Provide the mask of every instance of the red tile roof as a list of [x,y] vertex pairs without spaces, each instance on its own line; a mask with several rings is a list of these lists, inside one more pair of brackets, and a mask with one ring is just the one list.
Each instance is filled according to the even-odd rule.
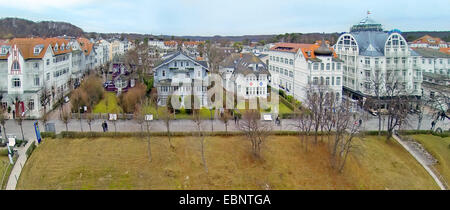
[[[25,60],[30,59],[42,59],[44,56],[50,44],[54,54],[57,55],[63,54],[71,52],[70,46],[67,50],[66,46],[69,44],[69,41],[65,39],[61,38],[45,38],[47,39],[39,38],[15,38],[11,40],[7,44],[12,47],[15,45],[17,46],[21,54]],[[39,45],[43,45],[43,48],[39,54],[34,54],[34,48]],[[7,59],[9,53],[4,56],[0,56],[0,59]],[[56,52],[54,48],[57,43],[58,48]],[[60,48],[64,43],[64,48],[62,51]]]
[[[275,46],[270,49],[270,50],[274,51],[289,52],[296,53],[300,50],[305,58],[316,58],[314,51],[316,49],[320,47],[321,41],[319,41],[315,44],[311,44],[295,43],[276,43]],[[337,57],[336,53],[334,52],[333,48],[330,47],[330,49],[333,53],[333,57]],[[310,52],[309,56],[308,52]]]

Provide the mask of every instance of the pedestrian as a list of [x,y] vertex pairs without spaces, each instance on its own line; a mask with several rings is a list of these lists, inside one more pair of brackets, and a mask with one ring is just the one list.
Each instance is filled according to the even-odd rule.
[[431,126],[432,124],[431,130],[433,130],[435,126],[436,122],[434,121],[432,121]]
[[235,126],[237,123],[237,116],[236,115],[234,116]]
[[101,127],[102,125],[103,132],[106,132],[105,123],[106,122],[102,122]]
[[361,127],[362,123],[362,119],[359,119],[359,124]]
[[106,121],[105,122],[105,130],[108,131],[108,125]]

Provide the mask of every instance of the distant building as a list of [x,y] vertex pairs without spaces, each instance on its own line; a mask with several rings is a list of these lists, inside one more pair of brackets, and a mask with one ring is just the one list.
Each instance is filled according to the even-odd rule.
[[236,53],[228,56],[220,65],[219,71],[222,75],[223,81],[224,86],[226,90],[235,93],[239,97],[246,99],[261,97],[262,98],[267,98],[268,94],[268,89],[270,74],[268,70],[267,65],[256,56],[251,53]]
[[418,57],[412,54],[405,39],[397,29],[389,32],[383,31],[382,25],[367,17],[359,23],[351,27],[350,32],[342,34],[338,39],[334,47],[335,50],[340,59],[344,61],[343,72],[343,81],[344,89],[355,98],[373,97],[377,95],[374,89],[374,81],[381,84],[381,92],[386,87],[385,85],[395,80],[399,82],[406,95],[415,96],[420,95],[421,85],[422,81],[420,68],[417,66],[413,66],[413,59]]
[[410,47],[417,48],[429,48],[438,50],[441,48],[448,48],[448,43],[444,41],[437,37],[433,37],[428,35],[426,35],[422,37],[413,41],[410,45]]
[[193,95],[200,100],[200,106],[207,106],[207,89],[209,81],[208,76],[208,67],[206,61],[199,61],[189,56],[182,51],[178,51],[165,57],[162,63],[154,68],[154,83],[158,93],[158,97],[157,101],[158,105],[165,106],[168,102],[168,97],[176,92],[180,95],[182,100],[181,104],[184,104],[185,96],[189,96]]
[[277,43],[268,51],[269,57],[269,70],[272,75],[278,74],[279,80],[272,79],[271,84],[272,88],[284,90],[287,95],[291,95],[296,99],[303,102],[306,100],[306,95],[308,87],[322,86],[326,86],[329,92],[334,92],[336,101],[340,102],[342,95],[342,61],[338,59],[332,48],[325,41],[321,41],[314,44],[286,43]]

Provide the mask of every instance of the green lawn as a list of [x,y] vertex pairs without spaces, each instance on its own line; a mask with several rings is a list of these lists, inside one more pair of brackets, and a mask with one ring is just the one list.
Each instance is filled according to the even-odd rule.
[[[9,161],[9,160],[10,159],[2,154],[0,156],[0,181],[1,183],[4,174],[7,169],[11,170],[12,165],[11,167]],[[7,178],[6,176],[1,185],[3,190],[5,187],[7,182]]]
[[118,104],[118,99],[115,93],[110,92],[106,92],[104,97],[94,108],[93,112],[96,113],[121,113],[122,111],[121,107]]
[[442,138],[438,136],[428,135],[414,135],[411,137],[423,145],[426,150],[431,154],[438,160],[438,164],[436,166],[437,170],[442,174],[448,183],[450,182],[450,137]]

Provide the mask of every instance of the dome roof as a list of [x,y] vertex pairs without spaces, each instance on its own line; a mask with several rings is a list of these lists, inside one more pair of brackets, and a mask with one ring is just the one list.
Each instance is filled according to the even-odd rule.
[[322,40],[321,45],[320,47],[314,50],[315,55],[332,55],[333,53],[327,45],[326,46],[325,40]]

